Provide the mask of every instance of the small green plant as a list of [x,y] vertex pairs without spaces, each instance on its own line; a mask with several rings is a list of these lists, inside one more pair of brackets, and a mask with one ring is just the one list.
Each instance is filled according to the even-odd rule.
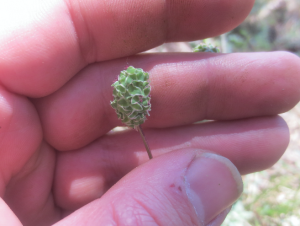
[[193,50],[193,52],[207,52],[218,53],[220,52],[219,48],[214,46],[210,44],[205,44],[204,43],[197,45]]
[[114,100],[111,101],[111,105],[115,110],[119,119],[126,125],[139,131],[143,139],[144,144],[148,153],[150,159],[152,159],[152,155],[148,144],[147,143],[141,125],[145,122],[147,114],[149,117],[149,111],[151,110],[150,97],[150,93],[151,89],[150,85],[148,81],[150,75],[141,68],[134,68],[133,66],[129,66],[126,70],[121,71],[117,81],[112,84],[114,88],[113,93]]

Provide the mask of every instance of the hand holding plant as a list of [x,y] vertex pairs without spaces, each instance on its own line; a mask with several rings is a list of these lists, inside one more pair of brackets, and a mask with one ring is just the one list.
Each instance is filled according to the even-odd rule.
[[[296,56],[284,52],[217,54],[189,53],[137,54],[165,42],[169,42],[200,39],[221,34],[234,28],[245,18],[251,9],[254,0],[234,1],[142,1],[138,0],[120,1],[79,0],[65,1],[13,0],[0,3],[0,112],[0,225],[60,226],[131,225],[155,224],[160,225],[205,225],[211,223],[219,225],[242,190],[240,175],[267,169],[279,159],[288,144],[289,132],[287,126],[277,114],[287,111],[299,101],[300,61]],[[136,132],[131,130],[115,133],[108,133],[115,127],[122,124],[109,103],[112,96],[112,82],[129,59],[129,63],[148,72],[151,76],[151,115],[143,125],[155,157],[149,162]],[[145,119],[139,113],[149,111],[148,87],[146,82],[141,96],[132,96],[129,103],[134,111],[127,118],[122,114],[130,111],[125,106],[120,117],[134,127]],[[205,119],[210,119],[215,121],[201,124],[193,123]],[[120,86],[119,91],[124,93]]]

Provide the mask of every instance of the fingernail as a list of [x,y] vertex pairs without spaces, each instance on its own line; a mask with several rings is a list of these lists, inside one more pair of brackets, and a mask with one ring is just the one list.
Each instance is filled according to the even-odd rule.
[[237,169],[227,158],[211,153],[204,153],[192,161],[186,172],[185,178],[187,185],[187,194],[189,199],[195,210],[201,225],[206,225],[211,221],[219,214],[235,202],[242,192],[243,188],[243,185],[241,177]]

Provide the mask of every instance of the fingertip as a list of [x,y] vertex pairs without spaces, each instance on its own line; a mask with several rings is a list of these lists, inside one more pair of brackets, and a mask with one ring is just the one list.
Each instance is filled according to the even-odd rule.
[[204,225],[208,224],[213,219],[227,208],[232,205],[235,200],[239,197],[243,190],[243,183],[240,174],[235,166],[227,158],[211,153],[202,153],[197,158],[192,161],[187,170],[186,176],[187,188],[187,192],[189,199],[193,206],[197,214],[200,223]]
[[292,53],[284,51],[277,51],[270,54],[274,54],[273,60],[269,62],[269,66],[273,71],[274,78],[270,82],[274,84],[278,87],[279,96],[278,101],[282,101],[285,105],[283,109],[282,109],[280,113],[286,112],[295,106],[299,102],[300,98],[300,91],[299,87],[300,81],[300,58],[296,55]]
[[270,131],[268,139],[261,139],[257,145],[262,147],[259,151],[259,148],[253,148],[252,151],[247,152],[242,158],[247,159],[253,161],[253,165],[251,167],[247,167],[247,163],[246,165],[244,161],[244,166],[237,162],[239,168],[241,169],[240,172],[243,175],[264,170],[269,168],[273,166],[282,156],[285,152],[289,144],[290,140],[290,134],[288,126],[284,119],[280,116],[269,117],[269,126],[265,129]]

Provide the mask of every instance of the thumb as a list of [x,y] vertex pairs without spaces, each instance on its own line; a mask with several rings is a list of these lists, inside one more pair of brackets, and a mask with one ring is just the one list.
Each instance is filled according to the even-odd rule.
[[235,166],[227,159],[221,156],[199,150],[191,149],[186,149],[172,152],[155,158],[138,167],[125,176],[117,183],[103,196],[71,214],[56,225],[87,225],[157,225],[206,225],[209,223],[210,226],[220,225],[229,211],[230,207],[242,192],[243,187],[241,178],[239,173]]

